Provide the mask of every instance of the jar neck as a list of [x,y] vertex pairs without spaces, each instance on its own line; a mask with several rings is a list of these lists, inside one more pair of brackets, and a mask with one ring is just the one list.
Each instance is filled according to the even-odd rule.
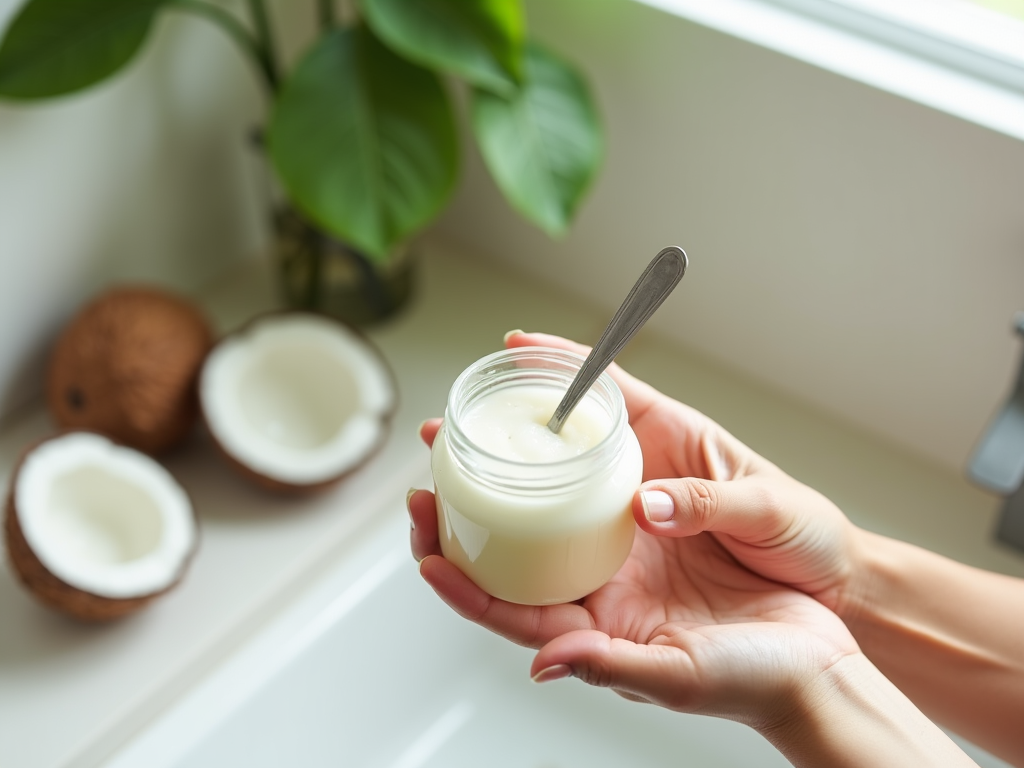
[[494,455],[473,442],[462,429],[463,418],[482,397],[496,391],[529,386],[549,387],[561,396],[568,388],[584,360],[582,356],[569,352],[540,347],[526,347],[495,353],[479,360],[464,371],[452,386],[445,414],[444,431],[451,458],[463,473],[496,490],[519,495],[547,495],[572,492],[609,473],[625,449],[627,418],[622,394],[610,376],[602,374],[587,395],[608,417],[609,430],[596,445],[575,457],[544,463],[521,462]]

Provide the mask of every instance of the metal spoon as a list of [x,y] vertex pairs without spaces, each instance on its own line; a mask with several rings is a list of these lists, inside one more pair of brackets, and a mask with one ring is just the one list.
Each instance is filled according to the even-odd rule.
[[688,258],[681,248],[670,246],[659,252],[644,271],[625,299],[584,362],[547,425],[550,430],[557,434],[570,414],[596,380],[629,341],[649,319],[681,280],[688,264]]

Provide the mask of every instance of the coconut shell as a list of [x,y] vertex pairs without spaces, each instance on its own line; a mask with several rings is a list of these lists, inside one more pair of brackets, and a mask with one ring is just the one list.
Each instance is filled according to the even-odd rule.
[[[386,442],[390,432],[392,418],[398,410],[400,397],[397,379],[392,368],[379,348],[359,329],[334,317],[316,314],[315,316],[338,324],[357,337],[373,355],[391,382],[395,397],[388,411],[380,415],[380,432],[377,440],[356,463],[347,467],[336,475],[318,482],[308,483],[291,483],[264,475],[239,460],[227,450],[211,427],[206,412],[201,413],[211,440],[220,455],[231,468],[248,481],[265,490],[284,495],[302,496],[313,495],[327,490],[362,467],[379,452]],[[218,346],[229,342],[237,336],[246,334],[257,324],[276,318],[285,318],[296,315],[315,314],[302,310],[277,310],[260,314],[252,318],[241,327],[219,340],[208,355],[208,360]]]
[[32,595],[49,607],[83,621],[100,622],[119,618],[139,610],[160,593],[130,599],[113,599],[90,594],[67,584],[48,571],[29,546],[23,535],[13,503],[9,500],[5,512],[5,536],[9,559],[19,579]]
[[335,485],[359,469],[378,453],[386,441],[390,430],[390,414],[382,423],[379,438],[375,444],[367,450],[360,461],[346,468],[343,472],[319,482],[302,484],[288,482],[265,476],[240,461],[227,451],[212,432],[208,430],[212,441],[222,459],[239,475],[260,488],[278,494],[296,496],[310,496],[322,492]]
[[79,312],[58,339],[51,358],[47,384],[47,401],[52,418],[63,428],[93,430],[146,453],[157,454],[177,444],[190,432],[198,416],[196,381],[203,359],[212,345],[212,332],[201,310],[186,300],[158,288],[141,287],[116,287],[97,298]]
[[198,545],[198,540],[174,580],[161,590],[132,598],[111,598],[84,591],[67,583],[50,572],[31,548],[23,533],[15,503],[15,492],[19,472],[25,459],[41,443],[37,443],[24,452],[13,473],[5,506],[4,535],[8,558],[13,571],[24,586],[38,601],[50,608],[82,621],[96,623],[117,619],[136,612],[158,597],[173,589],[181,580]]

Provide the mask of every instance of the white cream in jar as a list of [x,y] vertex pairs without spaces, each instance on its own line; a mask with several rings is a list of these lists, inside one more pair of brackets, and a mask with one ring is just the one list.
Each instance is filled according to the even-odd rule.
[[635,530],[630,501],[642,478],[642,453],[627,420],[621,392],[607,374],[602,375],[571,415],[558,436],[547,429],[547,422],[584,359],[572,353],[544,348],[523,348],[491,354],[468,368],[452,386],[444,423],[433,445],[432,458],[442,553],[488,594],[516,603],[538,605],[568,602],[585,596],[607,582],[623,564],[631,548]]

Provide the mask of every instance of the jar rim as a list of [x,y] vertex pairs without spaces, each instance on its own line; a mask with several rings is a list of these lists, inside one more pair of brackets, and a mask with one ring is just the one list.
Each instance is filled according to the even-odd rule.
[[[626,419],[625,402],[620,389],[608,373],[604,371],[585,396],[597,396],[610,418],[610,429],[596,445],[575,456],[544,463],[520,461],[495,455],[472,441],[460,427],[460,417],[465,408],[486,392],[495,391],[502,384],[512,388],[516,379],[521,383],[555,382],[567,389],[586,358],[577,353],[548,347],[531,346],[499,351],[479,359],[464,370],[452,385],[446,407],[444,427],[453,460],[464,468],[469,468],[474,477],[488,485],[519,492],[565,490],[573,488],[610,466],[622,449]],[[542,365],[522,366],[523,362],[531,359]]]

